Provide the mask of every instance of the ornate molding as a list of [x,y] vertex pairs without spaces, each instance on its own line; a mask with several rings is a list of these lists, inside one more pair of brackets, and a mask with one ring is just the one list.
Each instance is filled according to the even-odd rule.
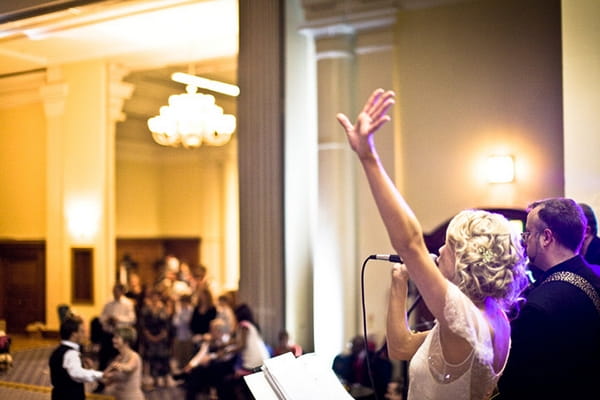
[[130,83],[123,82],[123,78],[128,74],[128,70],[117,65],[111,64],[109,65],[108,82],[109,87],[108,94],[108,111],[109,121],[113,122],[120,122],[126,120],[126,115],[123,110],[124,101],[130,98],[134,90],[135,86]]
[[329,36],[345,34],[354,34],[360,31],[387,27],[392,26],[396,23],[398,11],[402,9],[420,9],[436,7],[443,5],[464,2],[468,0],[301,0],[306,23],[299,28],[301,33],[316,37]]
[[0,79],[0,109],[5,109],[12,108],[27,104],[38,103],[42,100],[39,89],[42,86],[46,83],[46,70],[40,70],[24,74],[7,77]]
[[[298,29],[303,34],[317,38],[345,35],[353,35],[361,31],[373,30],[385,28],[396,25],[398,8],[394,7],[388,8],[366,10],[360,9],[353,12],[352,8],[335,10],[338,12],[331,15],[327,13],[322,14],[311,19],[307,18],[307,22]],[[373,2],[376,4],[380,2]]]
[[385,9],[398,9],[398,0],[303,0],[301,1],[305,14],[306,21],[314,21],[322,19],[333,18]]
[[51,117],[56,117],[64,114],[65,102],[68,92],[68,84],[60,82],[51,83],[41,87],[39,91],[43,100],[46,116]]

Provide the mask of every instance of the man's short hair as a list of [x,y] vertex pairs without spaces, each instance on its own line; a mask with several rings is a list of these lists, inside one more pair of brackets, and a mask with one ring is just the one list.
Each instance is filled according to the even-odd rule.
[[125,293],[126,291],[126,286],[120,283],[116,283],[113,287],[113,290],[118,290],[122,293]]
[[586,222],[585,216],[581,207],[573,199],[557,197],[537,201],[530,204],[528,210],[538,209],[538,216],[540,220],[547,228],[551,230],[558,243],[575,252],[580,250],[584,237]]
[[62,340],[70,340],[72,335],[78,331],[80,326],[83,322],[81,318],[77,316],[71,315],[73,316],[69,316],[63,320],[60,326],[60,336]]

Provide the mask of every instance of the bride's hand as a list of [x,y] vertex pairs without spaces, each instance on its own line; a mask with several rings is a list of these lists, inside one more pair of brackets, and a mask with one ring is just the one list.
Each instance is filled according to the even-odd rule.
[[404,264],[394,264],[392,268],[392,286],[401,289],[406,289],[408,284],[409,277],[407,269]]
[[360,157],[370,155],[373,151],[373,133],[392,118],[387,113],[389,108],[394,104],[394,92],[381,89],[376,89],[371,95],[358,115],[356,123],[352,124],[348,117],[344,114],[340,113],[335,116],[344,129],[351,147]]

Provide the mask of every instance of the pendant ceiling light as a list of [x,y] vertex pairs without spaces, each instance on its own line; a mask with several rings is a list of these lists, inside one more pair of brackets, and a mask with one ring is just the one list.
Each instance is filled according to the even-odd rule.
[[236,120],[235,116],[223,113],[223,109],[216,104],[214,96],[196,92],[200,87],[236,97],[240,93],[237,86],[207,79],[184,73],[176,73],[171,76],[174,81],[186,84],[186,93],[170,96],[167,105],[161,107],[159,115],[148,119],[148,126],[154,139],[159,145],[175,147],[196,148],[204,144],[212,146],[220,146],[228,143],[236,127]]

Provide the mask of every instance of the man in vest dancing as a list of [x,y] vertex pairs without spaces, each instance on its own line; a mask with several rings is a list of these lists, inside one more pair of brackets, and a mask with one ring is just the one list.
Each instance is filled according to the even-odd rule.
[[85,400],[85,392],[84,383],[99,381],[103,378],[103,372],[90,369],[84,368],[81,357],[80,350],[80,346],[83,342],[85,338],[85,332],[82,319],[74,316],[70,316],[63,321],[60,326],[60,331],[61,343],[53,352],[50,357],[49,362],[51,381],[53,387],[51,396],[52,400]]

